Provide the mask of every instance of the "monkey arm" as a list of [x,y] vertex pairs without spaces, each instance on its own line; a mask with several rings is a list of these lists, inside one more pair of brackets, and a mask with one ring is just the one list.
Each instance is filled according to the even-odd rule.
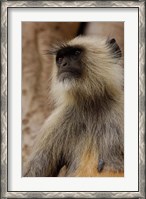
[[[103,169],[102,173],[103,172],[109,172],[107,171],[119,172],[123,172],[124,170],[124,147],[123,142],[124,144],[124,137],[123,122],[119,117],[118,119],[118,114],[116,118],[114,121],[113,117],[104,125],[103,126],[104,133],[101,133],[99,139],[98,145],[99,147],[100,156],[102,160],[101,162],[99,158],[99,165],[98,172],[99,172]],[[118,120],[122,122],[117,122]],[[103,168],[104,165],[104,170]]]
[[61,154],[62,150],[62,145],[60,144],[61,140],[61,133],[58,128],[59,124],[61,121],[61,114],[60,112],[59,117],[56,117],[56,113],[55,113],[45,123],[39,135],[36,140],[35,144],[33,148],[33,152],[27,164],[25,169],[24,176],[31,177],[42,177],[53,176],[57,176],[58,173],[60,169],[63,165]]

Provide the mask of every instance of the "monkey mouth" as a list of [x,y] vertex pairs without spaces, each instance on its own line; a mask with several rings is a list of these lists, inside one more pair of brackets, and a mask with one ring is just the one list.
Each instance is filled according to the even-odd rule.
[[81,71],[80,71],[76,69],[63,69],[58,72],[58,77],[59,81],[61,81],[75,79],[79,78],[81,75]]

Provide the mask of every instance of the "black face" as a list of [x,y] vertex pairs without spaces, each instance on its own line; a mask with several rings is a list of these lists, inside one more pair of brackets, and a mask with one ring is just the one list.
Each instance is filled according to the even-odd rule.
[[81,59],[83,51],[80,47],[76,47],[68,46],[69,47],[64,47],[57,52],[56,58],[56,62],[58,69],[58,77],[60,81],[64,81],[66,79],[77,78],[81,77],[82,73],[82,66]]

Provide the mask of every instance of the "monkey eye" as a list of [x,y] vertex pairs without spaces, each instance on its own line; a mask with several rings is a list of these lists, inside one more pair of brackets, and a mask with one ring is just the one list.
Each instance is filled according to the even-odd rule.
[[58,56],[56,60],[58,64],[61,64],[63,60],[63,56],[60,56],[59,58]]
[[72,58],[74,59],[78,59],[79,55],[81,54],[81,50],[78,49],[76,50],[72,53]]
[[74,55],[78,56],[81,52],[80,50],[76,50],[74,54]]

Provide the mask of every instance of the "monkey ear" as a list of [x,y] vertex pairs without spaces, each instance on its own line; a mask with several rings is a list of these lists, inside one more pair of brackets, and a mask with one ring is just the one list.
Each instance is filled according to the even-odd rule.
[[123,55],[122,54],[121,50],[119,46],[114,38],[113,38],[109,40],[108,39],[107,43],[110,48],[112,53],[113,53],[115,58],[119,58]]

